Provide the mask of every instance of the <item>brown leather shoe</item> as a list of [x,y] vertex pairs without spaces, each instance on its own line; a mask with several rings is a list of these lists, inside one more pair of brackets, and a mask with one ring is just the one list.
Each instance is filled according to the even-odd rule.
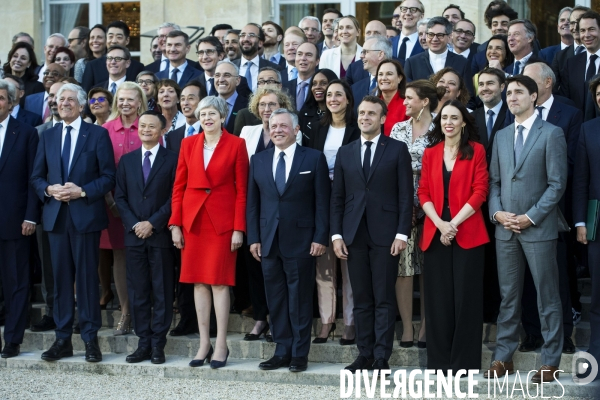
[[[507,374],[510,375],[514,373],[514,365],[512,361],[505,362],[497,360],[493,360],[491,367],[483,374],[485,378],[497,376],[498,378],[502,377]],[[496,375],[493,375],[495,371]]]
[[554,381],[556,379],[558,379],[559,375],[558,371],[558,367],[551,366],[547,365],[542,365],[538,371],[531,379],[532,383],[546,383]]

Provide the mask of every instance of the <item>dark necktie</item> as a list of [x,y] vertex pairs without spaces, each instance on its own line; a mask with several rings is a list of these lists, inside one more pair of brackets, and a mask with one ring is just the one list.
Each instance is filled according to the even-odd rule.
[[68,182],[69,166],[70,159],[71,143],[71,134],[72,126],[66,126],[66,132],[64,140],[61,159],[62,159],[62,170],[63,184]]
[[246,70],[245,77],[247,81],[248,86],[252,91],[253,86],[252,85],[252,81],[251,66],[254,64],[250,61],[247,61],[246,64]]
[[404,37],[401,44],[398,55],[398,58],[403,61],[406,59],[406,53],[407,47],[406,43],[409,39],[408,37]]
[[494,111],[490,109],[490,110],[487,111],[488,117],[487,123],[486,124],[488,141],[491,137],[494,123],[493,118],[494,114],[495,115]]
[[209,95],[212,96],[218,96],[214,82],[214,78],[209,78],[210,90]]
[[519,75],[520,73],[520,66],[521,62],[519,61],[515,61],[514,64],[514,68],[513,75]]
[[179,71],[178,68],[174,68],[171,74],[171,80],[172,80],[178,83],[177,75]]
[[373,77],[372,76],[371,81],[369,88],[369,95],[373,95],[375,92],[377,86],[375,77]]
[[275,183],[278,191],[281,196],[284,191],[286,183],[286,163],[284,158],[285,154],[283,151],[279,153],[279,160],[276,168],[275,179]]
[[517,128],[518,132],[516,141],[514,149],[515,161],[515,165],[519,160],[519,158],[523,148],[523,129],[524,129],[523,125],[519,125]]
[[298,90],[296,98],[296,103],[297,109],[299,112],[302,108],[305,102],[305,89],[303,89],[307,86],[307,82],[303,81],[298,84]]
[[593,54],[592,56],[591,54],[589,61],[589,65],[587,69],[585,80],[585,82],[589,82],[593,77],[596,73],[596,59],[599,57],[595,54]]
[[371,145],[374,143],[370,141],[366,141],[365,144],[367,147],[364,154],[363,161],[363,171],[365,178],[365,180],[368,180],[370,171],[371,163]]
[[145,157],[143,161],[143,166],[142,166],[144,181],[144,183],[146,183],[151,170],[151,164],[150,159],[151,151],[146,151],[145,153]]
[[539,118],[542,119],[543,119],[543,113],[544,107],[542,106],[537,106],[536,108],[538,112]]
[[114,96],[116,92],[116,84],[114,81],[111,85],[111,92],[113,95]]

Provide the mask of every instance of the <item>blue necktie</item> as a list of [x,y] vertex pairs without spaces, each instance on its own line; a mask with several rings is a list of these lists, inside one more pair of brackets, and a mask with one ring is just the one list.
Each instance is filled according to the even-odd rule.
[[494,123],[493,121],[493,117],[495,114],[493,110],[487,110],[488,118],[486,125],[487,130],[487,134],[488,140],[490,139],[492,132]]
[[296,68],[297,67],[293,67],[290,73],[289,79],[287,80],[292,80],[297,79],[298,76],[298,72]]
[[373,95],[375,92],[377,86],[375,77],[373,77],[372,76],[371,81],[369,88],[369,95]]
[[69,168],[70,157],[71,145],[71,134],[72,126],[66,126],[66,132],[64,140],[61,158],[62,160],[62,170],[63,184],[68,182]]
[[177,75],[179,71],[178,68],[174,68],[171,74],[171,80],[172,80],[178,83]]
[[543,106],[540,106],[536,107],[536,108],[538,112],[538,116],[539,114],[540,119],[543,119],[543,111],[544,107]]
[[523,148],[523,129],[524,129],[523,125],[519,125],[517,128],[518,132],[514,150],[515,160],[515,165],[519,160],[519,158]]
[[279,160],[276,168],[275,179],[275,183],[278,191],[281,196],[285,190],[286,180],[286,165],[284,157],[286,155],[283,151],[279,153]]
[[151,151],[146,151],[145,153],[145,157],[143,161],[143,165],[142,167],[143,171],[144,183],[146,183],[151,170],[151,164],[150,159]]
[[520,61],[515,61],[514,66],[514,68],[513,75],[519,75],[520,73]]
[[303,81],[298,84],[298,92],[296,96],[296,103],[297,109],[299,112],[302,108],[305,102],[305,87],[307,86],[307,82]]
[[246,64],[246,70],[245,77],[247,81],[248,85],[248,86],[252,91],[253,86],[252,85],[252,81],[251,66],[254,64],[250,61],[247,61]]
[[406,43],[409,39],[408,37],[404,37],[401,44],[398,55],[398,58],[403,61],[406,59],[406,53],[407,47]]
[[114,96],[116,92],[116,84],[114,81],[111,85],[111,92],[113,95]]
[[365,178],[365,180],[368,180],[370,172],[371,160],[371,145],[374,143],[370,141],[366,141],[365,144],[367,147],[364,154],[363,161],[363,171]]
[[195,130],[193,126],[191,125],[190,125],[187,131],[186,137],[192,136],[194,134]]

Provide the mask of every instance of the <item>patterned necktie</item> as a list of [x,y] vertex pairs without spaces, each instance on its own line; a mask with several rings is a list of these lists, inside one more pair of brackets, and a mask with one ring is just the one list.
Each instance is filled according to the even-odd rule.
[[177,69],[179,68],[174,68],[171,74],[171,80],[178,82],[178,78],[177,80],[179,70]]
[[303,81],[298,84],[298,91],[296,97],[296,102],[297,110],[300,111],[305,102],[305,87],[307,86],[307,82]]
[[66,132],[64,140],[61,158],[62,160],[62,170],[63,184],[68,182],[69,164],[70,160],[71,144],[71,134],[72,126],[66,126]]
[[370,171],[371,163],[371,145],[374,143],[370,141],[366,141],[365,144],[367,147],[364,154],[363,161],[363,171],[365,178],[365,180],[368,180]]
[[398,57],[399,59],[404,61],[406,58],[407,45],[406,43],[409,39],[408,37],[404,37],[402,41],[402,43],[399,50]]
[[495,115],[494,111],[490,109],[490,110],[487,111],[488,117],[487,123],[486,124],[488,141],[491,137],[494,123],[493,118],[494,114]]
[[47,122],[48,119],[50,115],[50,109],[48,103],[48,97],[46,97],[44,101],[44,107],[43,122]]
[[248,85],[248,86],[252,91],[253,85],[252,86],[252,81],[251,66],[254,64],[250,61],[247,61],[246,64],[246,70],[245,77],[247,81]]
[[523,125],[519,125],[517,128],[518,132],[516,141],[514,149],[515,160],[515,164],[519,161],[520,155],[522,151],[523,147],[523,129],[524,129]]
[[298,72],[296,68],[297,67],[293,67],[289,74],[288,80],[292,80],[297,79],[298,73]]
[[111,92],[113,95],[114,96],[116,92],[117,86],[116,88],[116,84],[114,81],[111,85]]
[[195,130],[193,126],[191,125],[190,125],[187,131],[186,137],[192,136],[194,134]]
[[542,119],[543,119],[543,113],[544,107],[542,106],[537,106],[536,108],[538,112],[539,118]]
[[209,78],[210,89],[209,94],[211,96],[218,96],[218,93],[217,93],[214,81],[214,78]]
[[375,77],[373,77],[372,76],[371,81],[369,88],[369,95],[373,95],[375,93],[376,89],[377,86]]
[[519,75],[520,73],[520,68],[521,62],[519,61],[515,61],[514,66],[513,76],[514,75]]
[[278,191],[281,196],[284,191],[286,183],[286,163],[284,158],[285,154],[282,150],[279,154],[279,160],[276,168],[275,179],[275,183]]
[[144,183],[146,183],[151,170],[151,164],[150,159],[151,151],[146,151],[145,153],[145,157],[143,161],[143,166],[142,166],[144,181]]
[[589,82],[596,74],[596,61],[599,57],[595,54],[592,54],[589,59],[589,65],[587,69],[585,78],[585,82]]

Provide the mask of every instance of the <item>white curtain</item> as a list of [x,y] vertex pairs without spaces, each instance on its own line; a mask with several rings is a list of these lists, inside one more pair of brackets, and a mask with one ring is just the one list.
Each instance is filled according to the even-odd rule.
[[57,4],[51,5],[50,14],[51,28],[50,33],[60,33],[67,37],[70,31],[77,25],[83,4]]

